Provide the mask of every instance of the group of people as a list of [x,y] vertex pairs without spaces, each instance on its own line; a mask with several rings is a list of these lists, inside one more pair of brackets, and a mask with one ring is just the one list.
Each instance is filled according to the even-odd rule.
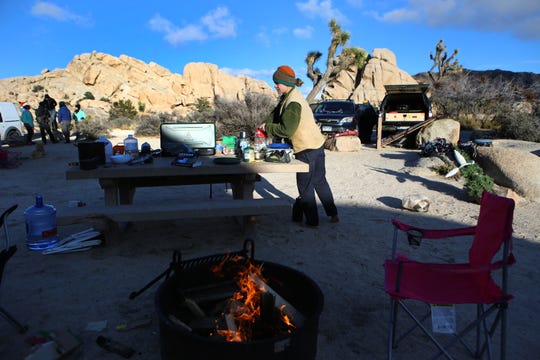
[[[65,143],[70,143],[72,120],[74,120],[77,129],[76,134],[76,140],[78,140],[80,135],[80,131],[77,126],[78,122],[83,121],[86,117],[85,112],[81,109],[80,104],[76,104],[73,114],[69,109],[64,101],[57,103],[55,99],[46,94],[43,99],[39,104],[35,112],[36,120],[39,126],[41,137],[43,144],[47,144],[47,135],[52,143],[60,142],[54,134],[60,129],[64,139]],[[31,111],[30,103],[24,102],[19,104],[21,105],[21,120],[27,132],[26,144],[30,145],[33,144],[33,136],[35,132],[34,117]],[[58,104],[58,113],[55,109]]]

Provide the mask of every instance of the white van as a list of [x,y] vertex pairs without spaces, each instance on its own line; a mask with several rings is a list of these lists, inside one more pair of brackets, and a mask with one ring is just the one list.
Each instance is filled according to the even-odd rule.
[[20,120],[20,116],[19,112],[17,108],[14,103],[8,102],[0,102],[0,143],[5,142],[21,140],[19,139],[22,135],[22,124]]

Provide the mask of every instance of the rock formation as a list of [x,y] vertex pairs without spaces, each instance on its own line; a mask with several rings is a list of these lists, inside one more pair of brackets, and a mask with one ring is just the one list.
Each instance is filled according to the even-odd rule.
[[[206,98],[212,103],[217,96],[233,100],[242,100],[247,92],[255,92],[275,96],[275,92],[266,82],[243,76],[233,76],[220,70],[216,65],[205,63],[187,63],[181,76],[153,62],[147,63],[125,55],[115,57],[98,51],[75,56],[65,69],[43,70],[40,75],[16,77],[0,80],[0,100],[13,102],[26,101],[36,108],[46,92],[58,101],[64,101],[72,106],[79,102],[88,114],[97,118],[106,118],[112,104],[120,100],[130,100],[135,107],[144,104],[145,112],[162,112],[184,115],[192,111],[199,98]],[[397,67],[394,53],[387,49],[374,49],[358,83],[358,68],[341,72],[336,79],[327,85],[322,97],[338,99],[351,98],[357,102],[367,100],[378,106],[385,94],[384,84],[394,84],[417,83],[412,77]]]
[[361,103],[366,100],[378,107],[386,92],[384,86],[388,84],[417,84],[416,80],[406,72],[398,68],[395,55],[393,52],[388,49],[378,48],[373,51],[362,73],[358,75],[358,68],[354,66],[347,71],[342,71],[333,82],[328,83],[322,94],[322,98],[337,99],[351,99],[357,103]]
[[[173,113],[182,115],[188,113],[199,98],[206,98],[211,102],[218,96],[231,99],[241,99],[249,92],[256,92],[274,95],[274,91],[266,82],[243,76],[236,77],[219,70],[216,65],[204,63],[190,63],[185,66],[183,75],[177,74],[153,62],[147,64],[140,60],[124,55],[117,57],[97,52],[76,55],[65,69],[45,70],[38,76],[25,76],[0,80],[0,100],[13,102],[27,101],[35,108],[46,92],[58,101],[62,100],[72,105],[78,102],[91,116],[106,116],[112,103],[121,100],[130,100],[136,108],[139,103],[144,104],[145,111]],[[87,99],[90,92],[94,99]]]

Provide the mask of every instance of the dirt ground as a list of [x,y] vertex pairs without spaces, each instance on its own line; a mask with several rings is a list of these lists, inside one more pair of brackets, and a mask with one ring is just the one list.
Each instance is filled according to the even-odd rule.
[[[29,327],[28,333],[21,335],[5,321],[0,322],[0,359],[23,359],[31,350],[30,341],[46,332],[72,332],[83,342],[69,359],[117,359],[121,357],[97,347],[96,338],[101,334],[135,349],[134,359],[160,359],[159,327],[154,300],[158,284],[131,301],[128,294],[139,289],[168,267],[173,250],[179,250],[185,259],[239,250],[244,240],[238,225],[230,218],[190,219],[159,223],[136,223],[126,229],[120,241],[77,253],[47,255],[25,248],[24,209],[33,204],[35,195],[42,194],[46,203],[61,207],[76,199],[90,205],[103,205],[103,193],[96,180],[65,181],[65,172],[70,162],[78,160],[77,148],[71,144],[58,143],[45,146],[46,156],[36,159],[31,157],[34,146],[17,147],[22,163],[15,169],[0,169],[3,186],[0,210],[19,204],[8,222],[12,242],[18,245],[18,251],[7,265],[1,285],[1,305]],[[423,227],[448,228],[475,225],[479,209],[478,205],[467,201],[461,182],[431,173],[409,171],[419,156],[418,151],[388,147],[380,151],[368,146],[355,153],[327,152],[327,176],[333,190],[341,221],[331,225],[320,207],[321,223],[318,229],[303,228],[291,222],[289,213],[258,218],[258,233],[255,239],[255,257],[287,266],[303,272],[317,283],[324,295],[324,306],[319,325],[317,359],[386,359],[388,298],[383,289],[383,261],[390,255],[392,235],[390,219],[395,218]],[[535,269],[540,255],[540,204],[525,199],[517,204],[514,216],[514,253],[518,261],[510,270],[510,292],[516,297],[509,305],[508,357],[514,359],[538,358],[540,326],[534,315],[540,306],[540,272]],[[209,198],[210,185],[138,189],[134,200],[183,201]],[[293,201],[297,194],[294,174],[270,174],[257,184],[256,196],[271,192]],[[436,261],[465,261],[469,245],[469,241],[449,242],[422,245],[421,251],[434,256]],[[425,358],[425,338],[417,335],[414,341],[399,348],[395,359]],[[401,199],[410,194],[422,194],[430,199],[429,211],[424,214],[403,209]],[[88,228],[86,224],[58,228],[61,238]],[[230,197],[230,189],[223,183],[211,188],[213,197]],[[150,318],[144,326],[126,331],[119,331],[116,326]],[[121,142],[126,132],[115,132],[112,143]],[[139,144],[148,140],[154,149],[160,146],[157,139],[139,139]]]

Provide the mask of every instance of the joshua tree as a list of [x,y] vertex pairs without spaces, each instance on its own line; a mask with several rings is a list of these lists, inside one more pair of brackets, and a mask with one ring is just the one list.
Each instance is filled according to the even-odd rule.
[[[458,49],[455,49],[452,55],[449,57],[442,39],[441,39],[436,46],[436,52],[435,57],[431,51],[430,54],[430,58],[433,62],[433,66],[431,68],[428,72],[430,77],[433,82],[437,82],[447,74],[450,73],[458,73],[462,71],[462,67],[456,57],[458,53]],[[433,72],[433,71],[437,67],[436,79]]]
[[[340,71],[348,69],[350,66],[355,65],[360,69],[364,66],[367,58],[367,51],[356,47],[344,47],[350,38],[349,32],[343,31],[340,26],[333,18],[329,24],[332,35],[332,39],[328,51],[326,66],[326,70],[323,74],[320,69],[314,67],[315,62],[322,56],[322,53],[315,51],[309,52],[305,60],[308,66],[307,75],[313,82],[313,88],[307,97],[307,101],[311,102],[322,89],[329,80],[337,76]],[[338,46],[343,46],[341,54],[335,56]]]

